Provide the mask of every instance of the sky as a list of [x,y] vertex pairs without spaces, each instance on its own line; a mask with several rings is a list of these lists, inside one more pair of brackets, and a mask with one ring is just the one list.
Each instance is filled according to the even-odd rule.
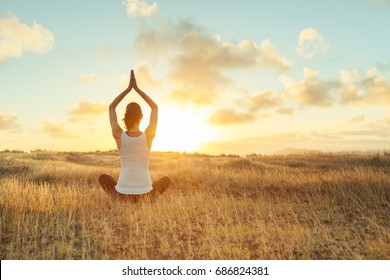
[[[0,150],[13,149],[28,151],[38,149],[68,151],[90,151],[115,149],[108,117],[108,104],[127,87],[130,69],[134,69],[139,87],[159,104],[159,123],[152,150],[246,155],[254,153],[268,154],[287,147],[311,149],[325,151],[357,151],[390,149],[390,31],[390,0],[305,1],[266,1],[244,0],[240,1],[108,0],[59,1],[45,0],[0,0]],[[133,90],[116,109],[121,126],[126,103],[134,101],[141,104],[144,114],[140,130],[147,128],[150,110]]]

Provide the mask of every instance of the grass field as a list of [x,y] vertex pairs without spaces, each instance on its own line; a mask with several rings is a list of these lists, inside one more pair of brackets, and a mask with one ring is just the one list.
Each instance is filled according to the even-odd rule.
[[150,163],[151,173],[153,180],[165,175],[171,176],[173,184],[157,201],[134,204],[113,200],[104,193],[97,181],[99,174],[104,173],[117,177],[120,169],[119,157],[114,153],[62,153],[39,151],[30,153],[0,152],[0,215],[1,259],[390,259],[390,155],[386,153],[370,154],[329,154],[282,156],[254,156],[241,157],[196,155],[173,153],[153,153]]

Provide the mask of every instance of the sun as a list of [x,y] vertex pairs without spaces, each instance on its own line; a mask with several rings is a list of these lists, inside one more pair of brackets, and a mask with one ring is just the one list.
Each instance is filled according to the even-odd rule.
[[170,107],[172,108],[159,109],[159,117],[156,137],[153,143],[153,150],[164,151],[194,152],[205,142],[210,141],[213,137],[212,131],[207,124],[204,112],[199,111],[189,108],[181,109]]

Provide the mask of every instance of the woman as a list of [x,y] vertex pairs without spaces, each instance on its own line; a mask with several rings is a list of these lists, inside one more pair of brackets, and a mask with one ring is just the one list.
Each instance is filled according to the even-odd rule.
[[[118,149],[121,162],[121,170],[118,182],[109,175],[103,174],[99,177],[99,181],[103,189],[112,197],[123,199],[128,199],[135,202],[141,199],[146,198],[154,199],[157,194],[165,191],[171,182],[169,177],[164,177],[159,180],[152,183],[149,171],[149,160],[152,143],[155,136],[158,118],[158,106],[148,95],[138,88],[133,69],[131,70],[129,86],[113,100],[109,107],[109,114],[112,131]],[[139,125],[143,115],[139,104],[132,102],[127,105],[124,121],[126,126],[126,131],[122,130],[117,121],[116,107],[133,88],[151,108],[150,122],[144,133],[139,130]]]

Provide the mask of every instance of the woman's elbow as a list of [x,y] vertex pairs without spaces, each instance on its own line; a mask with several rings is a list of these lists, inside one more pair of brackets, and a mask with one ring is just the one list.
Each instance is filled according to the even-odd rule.
[[109,106],[109,110],[112,111],[110,110],[115,110],[116,108],[116,107],[112,102]]

